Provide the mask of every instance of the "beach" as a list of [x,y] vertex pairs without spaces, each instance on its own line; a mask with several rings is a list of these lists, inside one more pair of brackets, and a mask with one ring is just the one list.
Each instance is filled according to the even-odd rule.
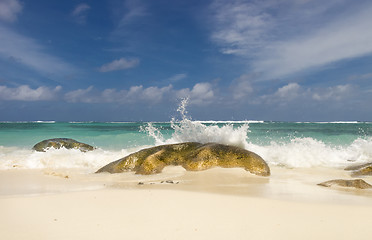
[[[371,239],[370,217],[372,213],[372,190],[347,187],[324,187],[317,184],[335,179],[356,179],[347,167],[371,162],[371,123],[355,122],[337,123],[243,122],[203,122],[192,121],[184,117],[181,122],[150,123],[133,122],[113,123],[83,122],[24,122],[0,123],[0,233],[1,239],[132,239],[363,239]],[[205,143],[214,142],[241,147],[260,155],[270,168],[270,176],[257,176],[241,168],[227,168],[215,167],[202,171],[187,171],[181,166],[166,166],[160,174],[140,175],[132,171],[113,174],[95,172],[107,164],[145,148],[188,141]],[[36,150],[32,148],[38,142],[56,137],[70,138],[92,145],[94,150],[85,152],[78,149],[54,148]],[[372,185],[372,176],[358,176],[368,183]]]
[[[114,174],[82,174],[77,171],[65,170],[10,170],[1,172],[0,197],[1,214],[0,221],[0,230],[2,239],[190,239],[349,239],[371,239],[370,217],[372,212],[371,190],[357,190],[341,188],[324,188],[314,184],[323,178],[325,171],[329,172],[330,177],[342,177],[342,171],[321,170],[317,173],[307,170],[294,172],[289,169],[272,168],[272,177],[258,177],[240,169],[228,169],[216,168],[200,172],[188,172],[180,167],[167,167],[163,173],[150,176],[136,175],[132,173]],[[370,177],[365,180],[372,182]]]

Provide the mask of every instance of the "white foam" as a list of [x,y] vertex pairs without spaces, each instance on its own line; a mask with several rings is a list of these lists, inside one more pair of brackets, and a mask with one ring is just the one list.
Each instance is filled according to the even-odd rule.
[[154,138],[156,145],[177,143],[184,142],[198,142],[202,143],[215,142],[223,144],[238,146],[244,148],[247,146],[247,135],[249,131],[249,126],[246,122],[242,125],[236,128],[231,124],[227,124],[220,127],[216,124],[210,125],[205,125],[199,121],[193,121],[187,115],[186,107],[189,99],[183,99],[180,106],[177,110],[182,115],[182,121],[177,121],[173,118],[171,122],[171,127],[174,131],[170,139],[165,139],[161,133],[160,130],[153,126],[152,123],[148,123],[146,127],[142,128],[142,131],[146,131],[149,136]]
[[281,143],[271,142],[270,145],[264,146],[260,146],[253,144],[248,144],[247,150],[255,152],[265,159],[270,164],[283,166],[293,168],[324,167],[331,167],[342,168],[351,164],[372,162],[372,138],[366,139],[357,138],[350,146],[333,146],[327,145],[322,141],[311,138],[294,138],[288,143]]
[[107,151],[100,149],[84,153],[76,149],[64,149],[66,148],[57,149],[51,148],[45,152],[39,152],[32,150],[16,148],[17,147],[6,147],[0,146],[0,169],[12,169],[16,168],[25,169],[42,169],[47,168],[51,169],[72,168],[79,168],[94,172],[97,169],[111,162],[121,158],[127,155],[131,152],[130,150],[112,151]]
[[[287,143],[281,143],[273,142],[263,146],[251,143],[242,142],[248,129],[233,129],[229,126],[219,128],[216,126],[200,126],[194,123],[189,123],[193,129],[183,130],[169,139],[162,143],[169,143],[188,141],[231,143],[236,145],[244,143],[246,149],[254,152],[258,154],[271,165],[276,165],[291,168],[330,167],[342,168],[354,164],[372,162],[372,138],[358,138],[351,144],[347,146],[330,146],[319,140],[311,138],[295,138]],[[15,168],[26,169],[62,169],[66,168],[83,169],[84,172],[93,172],[105,165],[111,162],[126,156],[131,153],[150,146],[141,146],[131,149],[125,149],[117,151],[97,149],[93,151],[83,153],[75,149],[50,149],[46,152],[37,152],[33,150],[0,146],[0,169],[11,169]],[[235,137],[227,133],[236,133]]]

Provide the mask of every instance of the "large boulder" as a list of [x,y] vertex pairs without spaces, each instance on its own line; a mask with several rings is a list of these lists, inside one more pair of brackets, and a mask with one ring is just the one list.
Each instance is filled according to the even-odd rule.
[[144,149],[108,164],[97,171],[97,173],[103,172],[118,173],[128,171],[134,171],[138,174],[149,174],[160,173],[164,167],[170,165],[181,166],[190,171],[198,171],[220,166],[218,167],[229,168],[240,167],[254,174],[262,176],[270,176],[270,170],[266,162],[258,155],[254,153],[238,147],[212,143],[203,144],[195,142],[187,142],[184,143],[165,145]]
[[56,138],[52,139],[48,139],[40,142],[33,146],[33,149],[37,151],[44,152],[48,149],[52,147],[56,149],[59,149],[63,147],[67,149],[78,149],[83,152],[90,151],[95,149],[94,147],[84,143],[79,142],[73,139],[65,138]]
[[372,175],[372,163],[366,163],[366,164],[351,166],[344,169],[348,171],[353,171],[352,174],[352,176],[359,176]]
[[361,179],[346,180],[342,179],[335,179],[337,180],[332,180],[324,182],[318,184],[319,186],[330,187],[336,185],[334,186],[347,187],[351,187],[359,189],[365,189],[372,188],[372,185],[368,184],[368,183]]

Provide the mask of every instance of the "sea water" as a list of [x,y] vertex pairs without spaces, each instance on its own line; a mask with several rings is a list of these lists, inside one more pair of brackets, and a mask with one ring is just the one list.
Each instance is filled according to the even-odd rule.
[[[372,122],[282,122],[260,121],[196,121],[184,116],[180,121],[174,120],[167,122],[44,122],[0,122],[0,170],[19,168],[23,169],[62,168],[78,168],[93,172],[104,165],[141,149],[157,145],[193,141],[204,143],[213,142],[238,146],[254,152],[263,157],[269,164],[286,168],[308,168],[315,167],[342,168],[352,164],[372,162]],[[83,153],[78,150],[56,149],[52,148],[45,152],[37,152],[32,149],[33,145],[43,140],[52,138],[70,138],[95,146],[96,150]]]
[[[82,169],[88,172],[93,172],[105,165],[141,149],[159,145],[194,141],[203,143],[214,142],[241,147],[259,154],[269,165],[287,168],[309,168],[314,167],[343,168],[351,164],[359,164],[372,162],[372,122],[286,122],[264,121],[199,121],[193,120],[189,117],[186,108],[188,99],[184,99],[177,110],[180,114],[181,120],[172,119],[168,122],[67,122],[45,121],[21,122],[0,122],[0,170],[19,168],[24,169],[52,169],[67,168]],[[71,138],[96,147],[95,151],[83,152],[76,149],[49,149],[45,152],[38,152],[31,149],[38,142],[51,138]]]

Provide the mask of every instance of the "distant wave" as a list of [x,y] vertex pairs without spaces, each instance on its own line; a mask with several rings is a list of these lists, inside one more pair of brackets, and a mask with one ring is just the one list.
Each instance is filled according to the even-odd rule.
[[29,122],[36,123],[56,123],[56,121],[42,121],[38,120],[40,121],[31,121]]
[[326,124],[353,124],[364,123],[368,123],[370,122],[354,121],[328,121],[330,122],[324,121],[325,122],[319,121],[321,122],[295,122],[298,123],[311,123]]
[[43,121],[37,120],[39,121],[0,121],[0,123],[56,123],[56,121]]
[[260,123],[264,123],[264,121],[258,120],[251,120],[235,121],[231,120],[227,121],[221,121],[210,120],[206,121],[193,121],[196,122],[202,123],[219,124],[225,124],[223,123],[230,124],[235,124],[233,123],[239,124]]

